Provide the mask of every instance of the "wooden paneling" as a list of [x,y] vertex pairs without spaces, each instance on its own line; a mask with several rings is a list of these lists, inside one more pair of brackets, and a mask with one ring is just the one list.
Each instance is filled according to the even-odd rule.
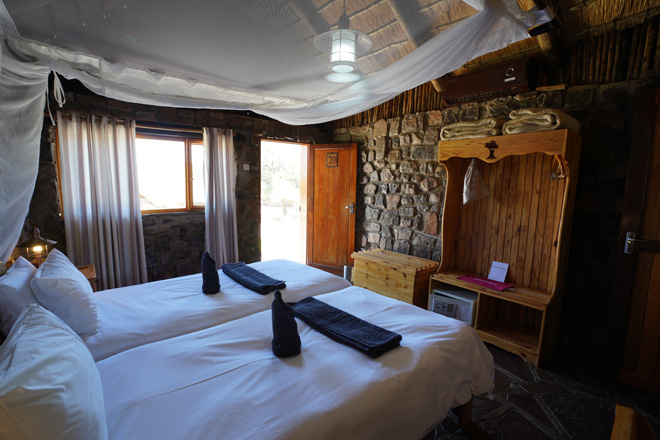
[[[550,179],[554,157],[543,154],[530,154],[522,158],[510,156],[490,165],[479,163],[479,168],[491,194],[489,197],[458,207],[459,241],[461,245],[456,248],[457,263],[462,270],[482,276],[488,276],[492,260],[509,263],[509,278],[511,282],[550,292],[553,287],[556,264],[556,247],[559,231],[559,223],[565,190],[565,179]],[[464,175],[471,159],[454,159],[462,161],[458,171]],[[531,181],[525,181],[525,176],[534,176]]]
[[[453,157],[476,158],[486,162],[495,162],[505,157],[513,155],[525,155],[531,152],[540,153],[551,155],[565,154],[565,148],[570,138],[574,133],[567,130],[552,130],[548,131],[499,136],[440,142],[438,160],[443,161]],[[494,141],[498,147],[494,152],[495,159],[488,159],[490,152],[486,145]]]
[[[557,338],[562,289],[565,273],[570,226],[572,219],[581,141],[580,136],[566,129],[468,140],[440,142],[438,156],[447,169],[447,188],[443,213],[443,233],[442,261],[438,272],[431,277],[430,290],[445,284],[461,287],[478,293],[478,301],[475,328],[484,341],[490,342],[519,355],[538,366],[554,349]],[[514,285],[502,292],[457,279],[463,275],[488,277],[493,260],[510,264],[506,281]],[[480,160],[474,161],[490,193],[487,197],[462,205],[463,178],[474,156]],[[494,159],[488,157],[490,152],[486,145],[493,141],[498,144]]]

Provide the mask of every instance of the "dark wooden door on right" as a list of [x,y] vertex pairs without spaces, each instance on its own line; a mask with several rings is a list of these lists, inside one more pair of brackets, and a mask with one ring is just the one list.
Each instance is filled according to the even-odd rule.
[[651,91],[639,97],[636,108],[625,195],[614,291],[615,329],[613,337],[622,349],[623,355],[619,364],[618,378],[622,382],[660,397],[660,91]]

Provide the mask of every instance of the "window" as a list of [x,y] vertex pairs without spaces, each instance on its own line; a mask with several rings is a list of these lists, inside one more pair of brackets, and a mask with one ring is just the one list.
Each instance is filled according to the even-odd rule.
[[202,137],[178,133],[168,133],[163,130],[156,130],[138,129],[136,141],[136,156],[141,212],[146,213],[198,211],[204,210],[205,199],[204,186],[204,158]]

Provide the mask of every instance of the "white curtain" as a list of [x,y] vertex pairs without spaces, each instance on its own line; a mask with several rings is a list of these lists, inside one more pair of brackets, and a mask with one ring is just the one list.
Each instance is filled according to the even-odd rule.
[[68,117],[57,112],[62,191],[62,207],[69,258],[77,265],[95,264],[97,275],[103,289],[119,287],[147,282],[147,274],[141,212],[140,212],[135,153],[135,121],[75,114]]
[[235,191],[235,167],[233,137],[233,131],[214,128],[204,128],[204,147],[206,200],[205,205],[205,239],[206,249],[215,260],[218,265],[238,261],[237,229]]

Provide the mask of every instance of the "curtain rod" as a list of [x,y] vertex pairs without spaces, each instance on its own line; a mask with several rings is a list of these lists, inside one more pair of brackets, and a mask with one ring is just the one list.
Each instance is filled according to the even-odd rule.
[[161,130],[175,132],[185,132],[199,134],[203,134],[203,129],[192,128],[172,127],[166,126],[150,125],[143,123],[136,123],[136,129],[138,128],[154,130]]
[[[136,121],[136,129],[157,130],[173,132],[190,133],[201,135],[203,135],[203,129],[198,128],[176,127],[164,125],[150,125],[147,123]],[[87,118],[88,116],[101,118],[106,117],[112,118],[118,121],[125,122],[129,118],[118,117],[108,114],[94,114],[78,112],[75,111],[67,112],[60,110],[63,116],[63,117],[70,118],[72,113],[76,113],[82,117]],[[44,117],[48,118],[50,117],[48,113],[44,111]],[[233,137],[237,134],[236,130],[233,130]]]
[[[78,115],[82,118],[88,119],[88,117],[97,118],[101,118],[105,117],[113,119],[120,122],[124,122],[129,119],[121,117],[116,117],[109,114],[95,114],[76,112],[74,111],[70,112],[60,111],[60,112],[65,119],[71,119],[72,114],[74,113]],[[48,112],[44,112],[44,118],[49,119],[51,118]],[[56,119],[56,115],[54,113],[53,118]]]

